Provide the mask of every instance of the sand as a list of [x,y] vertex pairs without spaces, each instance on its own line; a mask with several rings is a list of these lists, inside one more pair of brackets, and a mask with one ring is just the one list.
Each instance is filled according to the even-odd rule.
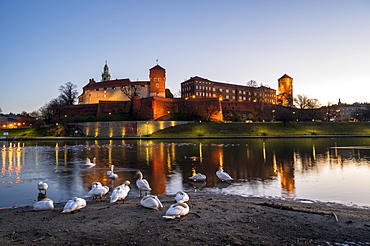
[[233,195],[190,193],[190,201],[186,203],[190,206],[190,212],[187,216],[172,220],[167,220],[162,217],[170,205],[175,203],[174,196],[167,195],[159,196],[164,206],[163,210],[154,210],[143,208],[140,204],[140,198],[129,194],[125,202],[109,203],[108,197],[100,201],[94,201],[88,200],[86,207],[78,211],[67,214],[61,214],[64,204],[55,204],[54,210],[48,211],[34,211],[32,206],[0,210],[0,245],[150,245],[370,245],[370,209],[366,207],[348,206],[338,204],[316,202],[310,203],[289,200],[235,196]]

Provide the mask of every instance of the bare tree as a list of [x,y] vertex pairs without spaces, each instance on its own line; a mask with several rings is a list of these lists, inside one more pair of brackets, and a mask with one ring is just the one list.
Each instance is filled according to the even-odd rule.
[[63,105],[72,105],[76,102],[78,95],[78,93],[76,89],[77,87],[77,85],[72,83],[73,82],[68,82],[64,84],[66,85],[61,85],[59,88],[60,95],[59,96]]
[[140,95],[140,85],[129,85],[122,87],[121,90],[126,96],[129,100],[132,100],[135,95],[138,96]]
[[133,100],[134,96],[139,96],[140,94],[140,85],[128,85],[123,87],[122,86],[121,90],[124,94],[129,99],[131,103],[130,104],[129,114],[132,115],[133,111]]
[[253,80],[251,80],[247,82],[246,85],[246,86],[251,87],[258,87],[258,85],[257,81]]
[[319,108],[321,105],[318,99],[316,99],[308,98],[308,96],[303,94],[304,95],[297,95],[294,99],[294,104],[297,108],[304,109],[312,109]]
[[221,109],[220,106],[220,104],[213,101],[203,101],[205,102],[201,102],[200,104],[202,107],[204,113],[204,117],[205,121],[211,121],[212,118],[217,115],[218,111],[219,113]]
[[48,122],[52,121],[54,119],[60,119],[63,105],[63,100],[62,102],[61,98],[54,98],[48,103],[43,106],[39,109],[41,115],[44,120]]

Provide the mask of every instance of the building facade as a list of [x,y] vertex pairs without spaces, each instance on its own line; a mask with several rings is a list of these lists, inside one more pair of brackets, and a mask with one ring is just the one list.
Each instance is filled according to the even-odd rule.
[[166,75],[166,70],[157,64],[149,70],[149,81],[132,81],[128,78],[111,80],[108,64],[105,64],[101,82],[96,82],[92,77],[87,85],[83,87],[83,91],[79,98],[78,104],[96,104],[102,101],[130,101],[134,94],[139,96],[141,98],[154,97],[152,96],[161,97],[165,97]]
[[185,99],[190,98],[217,98],[221,101],[228,101],[251,102],[261,102],[265,103],[276,104],[276,90],[264,86],[256,87],[250,87],[246,86],[212,81],[198,76],[195,76],[181,83],[181,97]]

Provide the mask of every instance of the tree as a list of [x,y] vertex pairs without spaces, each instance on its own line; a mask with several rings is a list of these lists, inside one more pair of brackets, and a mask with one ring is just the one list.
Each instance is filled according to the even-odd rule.
[[139,96],[140,94],[140,85],[129,85],[121,88],[121,90],[126,96],[130,101],[129,115],[132,115],[133,113],[133,100],[134,96]]
[[56,118],[59,119],[61,118],[61,111],[63,104],[64,106],[62,99],[58,97],[53,99],[48,103],[41,107],[40,110],[39,110],[42,117],[45,121],[49,122]]
[[132,101],[132,100],[135,95],[138,96],[140,95],[140,85],[127,85],[129,86],[125,86],[121,88],[121,90],[127,98],[131,101]]
[[59,88],[60,95],[59,96],[63,105],[72,105],[76,102],[78,95],[78,93],[76,89],[77,87],[77,85],[72,83],[73,82],[68,82],[64,84],[66,85],[61,85]]
[[318,108],[321,106],[319,100],[317,99],[308,98],[308,96],[303,94],[304,95],[297,95],[294,99],[294,104],[297,108],[304,109],[313,109]]
[[171,89],[165,89],[165,97],[168,98],[174,98],[174,96],[170,90]]
[[251,80],[247,82],[246,85],[246,86],[251,87],[258,87],[258,83],[254,80]]

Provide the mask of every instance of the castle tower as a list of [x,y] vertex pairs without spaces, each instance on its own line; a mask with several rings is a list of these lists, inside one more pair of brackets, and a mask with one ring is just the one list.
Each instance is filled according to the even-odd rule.
[[280,78],[278,80],[278,87],[277,104],[280,105],[289,107],[293,106],[293,78],[289,76],[286,74],[285,74]]
[[111,76],[109,72],[109,68],[107,64],[107,61],[105,61],[104,71],[101,76],[102,76],[101,82],[102,81],[107,81],[111,80]]
[[153,67],[149,70],[150,86],[150,97],[156,96],[161,97],[165,97],[166,74],[166,70],[157,64],[157,65]]

